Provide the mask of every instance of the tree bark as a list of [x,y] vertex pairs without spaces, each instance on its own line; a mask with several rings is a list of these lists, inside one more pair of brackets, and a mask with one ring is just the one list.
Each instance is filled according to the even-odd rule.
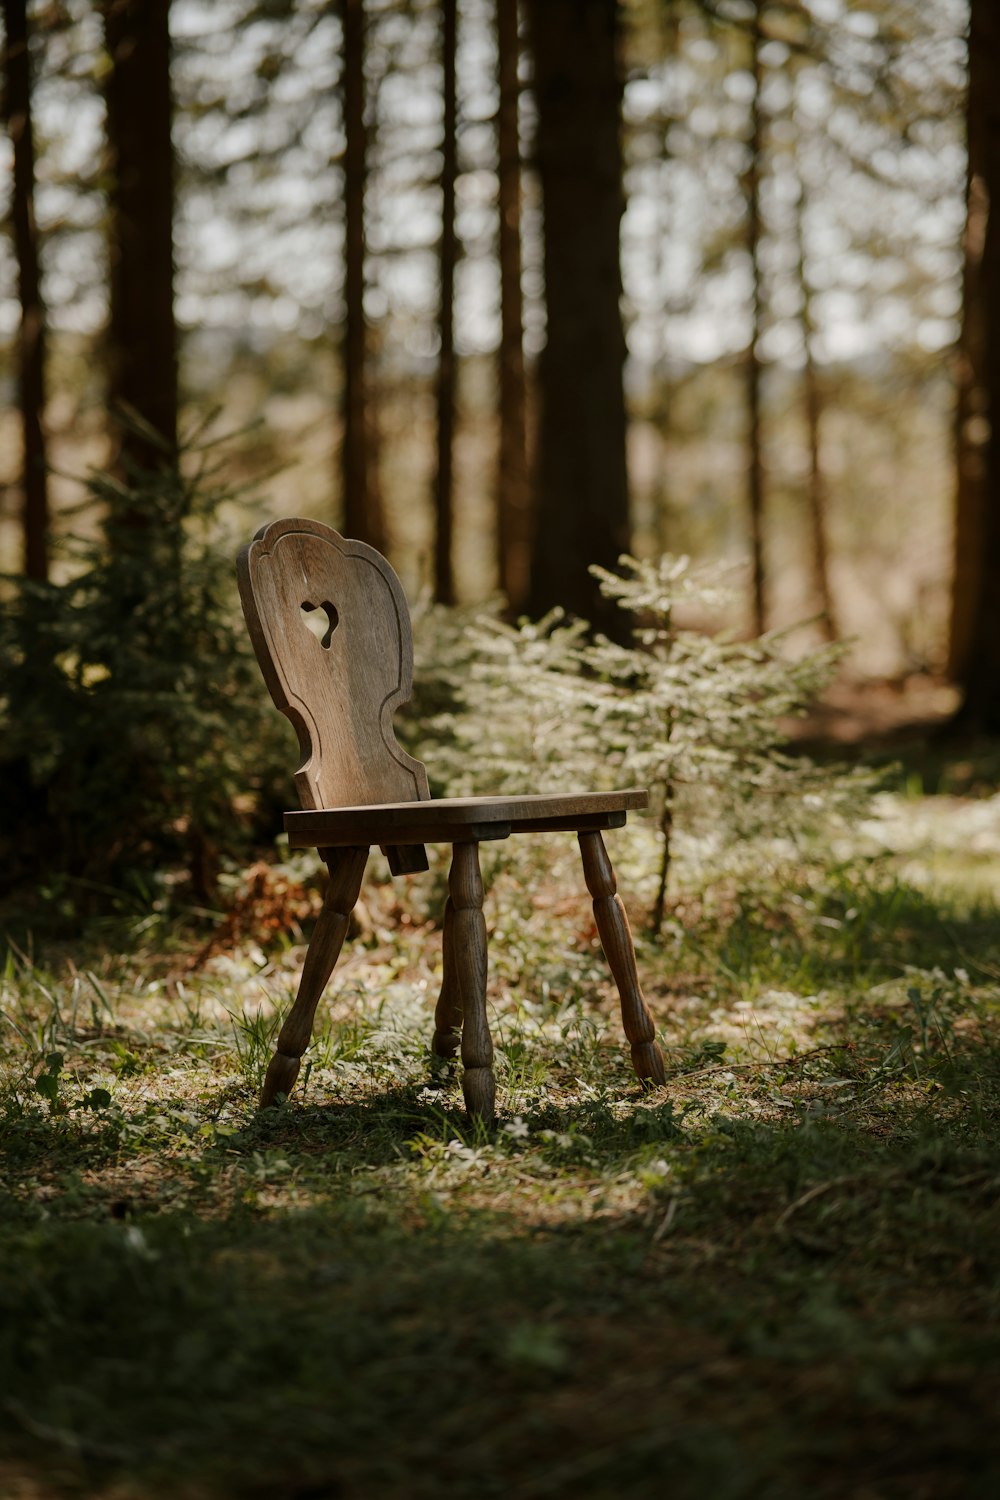
[[499,443],[496,506],[499,586],[515,616],[526,603],[529,580],[531,535],[530,491],[527,459],[525,370],[523,350],[523,304],[521,282],[521,160],[518,122],[519,104],[519,57],[518,0],[497,0],[498,83],[499,87],[498,132],[499,265],[500,271],[501,335],[499,355]]
[[38,582],[48,578],[49,501],[45,425],[46,312],[41,289],[39,239],[34,203],[35,171],[31,75],[26,0],[5,0],[4,114],[14,153],[11,213],[17,265],[20,318],[18,341],[18,392],[23,439],[22,520],[25,576]]
[[966,215],[962,245],[962,315],[956,359],[956,395],[954,421],[955,483],[954,562],[947,667],[949,675],[959,684],[967,684],[974,650],[976,622],[982,588],[986,521],[986,446],[988,435],[983,259],[989,204],[984,173],[985,129],[984,71],[980,54],[978,19],[975,54],[970,37],[966,123],[967,144]]
[[343,101],[345,132],[344,180],[345,222],[345,318],[343,342],[342,448],[341,459],[344,534],[368,543],[380,551],[386,551],[384,516],[375,470],[368,394],[368,341],[364,307],[366,234],[365,214],[368,150],[365,61],[367,23],[364,0],[340,0],[343,35]]
[[537,159],[543,198],[547,339],[539,370],[541,404],[537,477],[537,522],[533,544],[529,609],[539,615],[556,604],[620,636],[625,616],[603,597],[587,569],[593,562],[613,569],[630,540],[623,375],[625,344],[621,315],[620,222],[622,214],[621,87],[618,65],[619,7],[615,0],[532,0],[528,7],[538,114]]
[[[105,43],[110,65],[105,85],[110,221],[109,403],[113,414],[126,414],[126,421],[116,420],[112,464],[121,474],[160,469],[176,464],[178,402],[173,250],[174,160],[171,134],[173,107],[170,69],[169,0],[110,0],[104,5]],[[130,412],[151,432],[136,431],[128,424]]]
[[796,211],[796,234],[797,268],[800,293],[801,325],[804,355],[803,390],[809,459],[807,499],[812,546],[813,582],[821,608],[819,624],[825,639],[830,642],[838,639],[838,623],[830,585],[826,487],[822,466],[820,440],[822,397],[820,378],[814,355],[815,330],[807,271],[804,228],[805,188],[800,179],[800,193]]
[[[963,428],[960,455],[968,467],[959,471],[955,592],[970,587],[969,564],[977,553],[979,560],[967,646],[962,643],[959,629],[952,645],[959,669],[955,677],[965,694],[955,727],[990,734],[1000,733],[1000,94],[995,86],[1000,66],[1000,14],[990,0],[974,0],[970,8],[968,126],[970,148],[969,209],[966,243],[966,306],[963,319],[964,355],[968,362],[968,386],[958,405]],[[970,546],[979,529],[978,546]]]
[[453,462],[455,415],[454,291],[457,246],[455,226],[455,194],[457,174],[457,93],[456,70],[457,38],[457,0],[441,0],[442,35],[443,111],[442,168],[441,172],[442,218],[439,259],[439,331],[440,345],[437,378],[437,468],[434,491],[435,527],[434,573],[436,602],[450,605],[456,602],[453,557]]
[[765,566],[764,559],[764,484],[761,406],[762,371],[759,349],[763,315],[763,293],[760,257],[761,224],[760,185],[764,130],[761,99],[762,69],[760,54],[762,40],[759,2],[754,8],[751,30],[751,69],[753,80],[748,147],[746,240],[752,280],[751,334],[745,357],[747,413],[747,495],[752,567],[752,614],[754,635],[762,635],[766,628]]

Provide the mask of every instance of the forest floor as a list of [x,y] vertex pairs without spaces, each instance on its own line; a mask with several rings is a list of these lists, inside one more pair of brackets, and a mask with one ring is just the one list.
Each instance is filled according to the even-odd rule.
[[[137,899],[72,943],[20,931],[9,947],[0,996],[0,1494],[9,1500],[252,1497],[292,1500],[491,1495],[866,1500],[946,1500],[1000,1491],[1000,797],[925,790],[923,772],[910,770],[852,835],[798,866],[758,859],[754,879],[681,880],[663,940],[639,939],[640,967],[667,1061],[667,1086],[643,1096],[632,1077],[589,908],[567,852],[539,839],[528,854],[485,848],[500,1116],[493,1132],[466,1124],[457,1074],[434,1075],[427,1047],[439,972],[442,866],[406,885],[374,872],[293,1099],[261,1115],[254,1103],[277,1021],[294,988],[317,895],[314,865],[261,866],[234,878],[229,917],[187,919]],[[625,901],[639,917],[641,848],[612,835]]]
[[926,753],[933,743],[933,735],[945,726],[958,707],[959,695],[952,685],[926,672],[882,679],[860,678],[841,672],[827,689],[809,716],[790,725],[795,739],[828,749],[855,748],[867,753],[900,745]]

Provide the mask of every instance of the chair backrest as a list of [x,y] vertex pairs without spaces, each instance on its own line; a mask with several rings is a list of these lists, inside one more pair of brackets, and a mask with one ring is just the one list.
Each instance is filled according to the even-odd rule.
[[295,778],[303,808],[319,808],[429,799],[425,767],[396,744],[392,721],[394,711],[409,699],[412,685],[412,637],[408,609],[400,582],[386,560],[369,545],[344,538],[325,524],[306,519],[285,519],[263,527],[238,556],[237,572],[241,601],[257,658],[274,703],[295,725],[303,760]]

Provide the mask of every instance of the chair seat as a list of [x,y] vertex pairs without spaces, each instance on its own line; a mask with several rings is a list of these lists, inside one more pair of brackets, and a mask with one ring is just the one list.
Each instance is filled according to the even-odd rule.
[[516,832],[591,831],[623,826],[628,810],[644,808],[649,803],[646,789],[633,788],[611,792],[538,794],[510,797],[496,796],[436,799],[332,808],[289,811],[283,816],[290,846],[297,848],[475,842],[505,838]]

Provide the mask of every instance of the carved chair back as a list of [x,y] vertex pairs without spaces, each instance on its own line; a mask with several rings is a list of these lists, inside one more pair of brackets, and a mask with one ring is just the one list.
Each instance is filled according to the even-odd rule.
[[430,796],[425,767],[397,745],[392,720],[394,711],[409,699],[412,685],[412,638],[408,608],[400,582],[386,560],[370,546],[344,538],[320,521],[279,520],[261,529],[238,557],[237,574],[243,610],[259,664],[275,705],[293,722],[303,759],[295,778],[302,806],[310,809],[425,800]]

